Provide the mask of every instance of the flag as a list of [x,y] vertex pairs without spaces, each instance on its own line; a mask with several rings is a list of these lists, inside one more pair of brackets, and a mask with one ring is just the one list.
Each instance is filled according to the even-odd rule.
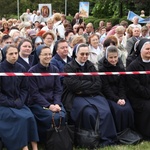
[[143,23],[141,22],[145,20],[138,15],[131,11],[129,11],[128,14],[127,19],[131,21],[132,21],[132,20],[136,15],[139,19],[138,23]]
[[147,18],[146,18],[143,20],[138,23],[150,23],[150,17],[149,17]]

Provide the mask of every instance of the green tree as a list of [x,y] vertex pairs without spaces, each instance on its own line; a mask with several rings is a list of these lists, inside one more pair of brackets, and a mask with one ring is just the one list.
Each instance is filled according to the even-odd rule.
[[[148,17],[150,14],[150,5],[149,0],[105,0],[88,0],[90,2],[90,15],[92,15],[95,17],[101,18],[116,17],[126,16],[129,10],[133,11],[138,14],[140,14],[141,9],[145,10],[145,13]],[[38,4],[47,3],[51,3],[52,5],[52,9],[54,9],[59,12],[65,13],[65,1],[67,1],[67,14],[71,14],[73,17],[75,13],[79,11],[79,3],[81,0],[23,0],[19,0],[20,11],[20,15],[24,12],[25,12],[27,8],[30,8],[32,12],[32,10],[37,10],[38,8]],[[0,17],[9,17],[12,15],[16,15],[17,17],[17,0],[7,0],[1,0],[0,2],[1,6],[0,13]],[[87,1],[87,0],[83,0],[81,1]]]
[[147,17],[150,13],[150,5],[149,0],[115,0],[117,1],[111,0],[89,0],[92,2],[96,1],[95,2],[95,4],[92,11],[93,16],[98,17],[121,17],[127,15],[128,11],[131,10],[138,14],[140,14],[140,12],[143,8],[146,12]]
[[119,16],[123,17],[121,16],[126,15],[127,7],[127,3],[126,1],[118,0],[115,1],[111,0],[97,0],[95,5],[92,11],[93,15],[93,16],[98,17],[121,17]]
[[9,15],[14,14],[16,13],[17,15],[17,11],[16,4],[18,3],[12,3],[12,0],[1,0],[0,3],[1,7],[0,12],[0,17],[6,17],[6,19]]

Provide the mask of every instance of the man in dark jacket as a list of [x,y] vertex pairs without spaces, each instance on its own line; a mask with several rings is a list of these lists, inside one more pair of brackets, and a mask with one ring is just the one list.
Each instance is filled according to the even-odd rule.
[[[52,64],[58,68],[59,72],[64,72],[64,67],[70,60],[71,62],[71,59],[68,55],[68,44],[66,40],[60,39],[62,40],[57,41],[55,45],[55,50],[54,50],[56,53],[53,57],[51,61],[51,65]],[[61,84],[63,81],[63,77],[61,77]]]
[[79,13],[76,13],[74,18],[73,19],[71,25],[72,23],[72,27],[76,24],[80,24],[84,21],[83,20],[80,16]]

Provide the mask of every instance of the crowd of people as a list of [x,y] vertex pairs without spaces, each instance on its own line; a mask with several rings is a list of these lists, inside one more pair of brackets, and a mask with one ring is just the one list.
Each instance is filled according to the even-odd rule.
[[[81,111],[86,106],[90,106],[84,109],[82,124],[83,128],[89,130],[94,129],[96,120],[97,113],[90,105],[95,105],[98,109],[100,118],[99,131],[101,139],[100,146],[113,145],[117,143],[117,134],[128,128],[136,131],[142,135],[145,140],[150,138],[149,118],[150,114],[149,104],[150,106],[150,79],[149,74],[142,74],[133,75],[79,76],[34,76],[30,77],[24,76],[0,76],[0,138],[4,145],[9,150],[19,150],[17,149],[29,150],[28,145],[30,142],[33,150],[38,150],[38,142],[45,142],[47,129],[51,128],[52,113],[55,112],[55,123],[59,123],[60,111],[63,119],[62,124],[65,124],[66,116],[69,124],[74,124],[77,128],[78,124],[77,119]],[[2,18],[0,21],[0,72],[15,72],[19,73],[23,72],[42,73],[56,73],[65,72],[69,73],[86,72],[111,72],[134,71],[150,71],[150,23],[143,25],[138,24],[138,17],[133,18],[133,23],[129,25],[127,21],[124,20],[114,26],[110,20],[106,22],[102,21],[99,22],[99,26],[96,30],[92,23],[85,23],[79,13],[76,13],[72,21],[68,21],[65,15],[54,11],[53,15],[45,21],[39,10],[31,13],[29,8],[27,11],[20,16],[20,19],[8,19]]]

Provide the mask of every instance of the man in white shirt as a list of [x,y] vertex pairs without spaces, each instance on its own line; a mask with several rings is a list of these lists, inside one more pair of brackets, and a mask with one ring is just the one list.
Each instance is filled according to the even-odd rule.
[[32,13],[30,13],[30,9],[27,9],[25,13],[24,13],[20,16],[20,20],[26,22],[30,21],[30,16],[31,18]]
[[40,23],[45,21],[44,20],[43,16],[42,16],[40,11],[38,10],[36,15],[35,16],[33,24],[36,20],[37,21]]
[[139,19],[138,16],[135,16],[135,18],[134,16],[132,20],[133,24],[131,24],[128,26],[134,28],[137,27],[141,29],[141,25],[139,24],[138,23]]
[[53,29],[54,27],[54,31],[57,36],[57,40],[60,38],[64,39],[65,37],[65,29],[63,23],[61,21],[61,14],[59,13],[55,13],[53,17],[54,24]]
[[33,10],[33,12],[31,16],[30,17],[30,22],[31,20],[33,24],[34,22],[37,11],[36,13],[36,10]]

